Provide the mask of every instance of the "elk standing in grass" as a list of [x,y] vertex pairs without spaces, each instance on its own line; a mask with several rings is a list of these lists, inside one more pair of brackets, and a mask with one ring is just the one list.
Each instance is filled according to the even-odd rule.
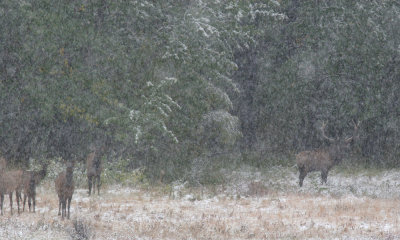
[[17,193],[16,194],[17,203],[18,207],[18,213],[20,212],[19,201],[21,199],[20,192],[21,194],[23,170],[6,170],[6,162],[4,158],[0,156],[0,199],[1,215],[3,215],[3,211],[4,195],[8,193],[10,200],[10,210],[11,214],[13,214],[12,207],[13,204],[12,199],[13,192]]
[[30,211],[31,213],[31,200],[33,203],[33,212],[35,212],[36,198],[36,186],[41,182],[39,181],[43,180],[47,173],[47,164],[43,164],[42,167],[43,168],[39,171],[25,171],[23,176],[22,185],[24,191],[23,208],[23,212],[25,208],[26,199],[28,198],[29,213]]
[[303,180],[309,172],[316,171],[321,171],[321,176],[322,184],[327,183],[327,179],[328,173],[332,167],[338,164],[343,158],[347,153],[350,147],[350,143],[353,138],[357,134],[359,123],[354,123],[354,131],[353,136],[346,138],[342,139],[338,138],[334,139],[334,138],[327,137],[324,131],[326,125],[323,121],[321,129],[322,136],[330,141],[331,145],[327,148],[301,152],[296,155],[296,161],[299,171],[299,182],[300,188],[303,184]]
[[55,185],[56,191],[58,195],[59,201],[59,210],[58,215],[62,215],[63,220],[66,214],[67,203],[68,205],[68,212],[67,217],[69,220],[70,216],[70,207],[72,196],[74,192],[73,170],[74,166],[74,162],[68,162],[67,165],[66,171],[59,173],[59,174],[55,181]]
[[93,193],[95,193],[96,182],[97,184],[98,196],[100,192],[101,179],[100,179],[102,168],[101,158],[104,151],[104,146],[101,147],[101,148],[97,150],[97,149],[88,155],[86,163],[87,167],[88,188],[89,188],[88,194],[91,195],[91,190],[93,185]]

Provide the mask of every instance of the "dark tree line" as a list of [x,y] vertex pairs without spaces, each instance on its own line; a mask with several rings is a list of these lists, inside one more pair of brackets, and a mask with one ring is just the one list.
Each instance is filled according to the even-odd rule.
[[0,129],[0,152],[17,164],[27,165],[29,158],[51,158],[55,157],[84,159],[91,145],[107,143],[108,153],[116,162],[118,158],[130,159],[130,168],[145,166],[154,175],[163,168],[170,178],[184,175],[201,162],[210,165],[226,162],[244,162],[259,165],[274,164],[277,158],[284,162],[291,161],[293,153],[326,144],[317,130],[322,121],[328,121],[327,133],[333,136],[344,136],[352,129],[352,121],[361,121],[359,141],[354,142],[353,156],[368,165],[397,166],[400,135],[399,108],[400,76],[398,67],[400,62],[400,4],[396,1],[301,1],[293,0],[271,1],[110,1],[53,1],[49,0],[17,1],[5,0],[0,3]]

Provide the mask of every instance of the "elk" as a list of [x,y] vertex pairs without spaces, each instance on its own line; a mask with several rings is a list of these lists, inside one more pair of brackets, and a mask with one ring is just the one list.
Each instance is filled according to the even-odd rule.
[[299,183],[300,187],[302,187],[304,179],[309,172],[316,171],[321,171],[321,182],[327,184],[327,179],[328,173],[332,167],[340,163],[347,153],[350,147],[350,142],[353,140],[357,133],[359,124],[361,122],[355,123],[354,121],[354,131],[352,136],[340,139],[341,138],[333,138],[327,137],[324,131],[327,123],[323,122],[321,128],[320,128],[323,138],[329,140],[330,144],[329,148],[322,148],[309,151],[305,151],[301,152],[296,155],[296,160],[297,166],[299,170]]
[[1,170],[0,175],[0,199],[1,215],[3,215],[3,211],[4,195],[8,193],[10,200],[10,211],[12,216],[13,212],[12,206],[13,204],[12,200],[12,196],[14,191],[16,192],[16,196],[18,208],[18,213],[20,213],[20,210],[19,201],[21,198],[20,193],[21,195],[21,191],[23,171],[21,170]]
[[89,188],[88,194],[91,195],[91,190],[93,185],[93,193],[95,193],[96,181],[97,183],[97,188],[98,196],[100,193],[100,186],[101,184],[100,179],[102,168],[101,158],[102,154],[104,151],[104,146],[103,146],[98,150],[96,150],[92,152],[88,155],[86,163],[87,167],[88,188]]
[[43,164],[41,170],[39,171],[25,171],[22,180],[22,187],[24,191],[23,208],[23,212],[25,209],[25,205],[27,197],[28,199],[29,212],[31,212],[31,200],[33,203],[33,212],[35,212],[36,198],[36,186],[43,180],[47,173],[47,164]]
[[[62,215],[62,220],[64,220],[65,214],[69,220],[70,216],[70,205],[73,193],[74,193],[74,187],[73,174],[74,162],[69,161],[67,165],[66,171],[60,172],[55,181],[55,185],[56,191],[58,195],[59,201],[59,208],[58,215]],[[68,214],[67,214],[66,215],[66,210],[68,204]]]

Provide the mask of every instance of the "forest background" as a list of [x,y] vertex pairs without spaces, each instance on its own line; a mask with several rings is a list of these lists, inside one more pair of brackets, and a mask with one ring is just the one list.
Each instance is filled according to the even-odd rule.
[[28,167],[32,159],[76,160],[82,162],[90,151],[104,145],[106,149],[103,158],[107,166],[126,171],[141,168],[148,179],[156,179],[165,174],[165,181],[187,178],[199,183],[217,181],[219,169],[232,168],[244,164],[260,167],[279,165],[294,166],[294,154],[304,150],[327,146],[319,130],[322,122],[327,122],[326,134],[337,138],[351,134],[354,122],[360,121],[359,133],[344,164],[387,168],[398,167],[400,152],[400,2],[395,0],[337,0],[280,0],[230,1],[196,0],[129,1],[83,0],[68,1],[56,0],[2,0],[0,6],[0,153],[15,164]]

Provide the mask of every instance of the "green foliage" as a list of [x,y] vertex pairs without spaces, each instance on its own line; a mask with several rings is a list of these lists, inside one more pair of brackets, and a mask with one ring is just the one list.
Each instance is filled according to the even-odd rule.
[[114,163],[109,163],[104,166],[104,170],[102,173],[102,181],[107,184],[121,184],[124,186],[145,186],[149,185],[149,181],[145,173],[146,169],[144,168],[140,168],[129,170],[130,160],[128,159],[122,159]]
[[[361,120],[359,140],[354,142],[354,153],[368,164],[394,166],[398,165],[400,128],[398,104],[400,85],[399,79],[400,7],[398,1],[295,1],[291,0],[223,1],[157,1],[53,1],[47,0],[17,1],[5,0],[0,3],[0,26],[4,34],[0,35],[0,151],[11,162],[28,166],[30,158],[59,158],[80,161],[86,157],[92,145],[105,145],[108,165],[120,158],[127,169],[146,169],[147,178],[157,178],[161,169],[165,170],[167,179],[182,177],[192,170],[194,159],[227,152],[245,153],[245,158],[240,160],[257,166],[281,164],[288,165],[294,152],[324,145],[317,128],[322,121],[328,121],[327,134],[334,136],[347,136],[352,128],[352,120]],[[131,182],[143,181],[127,173],[114,172],[115,179]],[[210,158],[217,166],[222,160],[218,158]]]
[[[261,113],[250,120],[246,128],[255,130],[244,135],[244,139],[254,139],[256,144],[251,144],[255,151],[267,152],[273,155],[317,147],[323,144],[317,126],[323,121],[329,121],[328,132],[331,136],[343,136],[351,134],[352,120],[361,120],[360,139],[355,143],[360,150],[357,153],[371,162],[392,166],[397,155],[397,144],[398,130],[394,115],[399,114],[396,107],[398,84],[395,80],[400,75],[395,66],[399,59],[398,45],[399,41],[397,28],[400,24],[398,3],[394,1],[372,1],[368,2],[356,1],[318,1],[282,1],[282,9],[288,17],[283,24],[276,25],[279,31],[274,28],[269,30],[276,38],[264,37],[270,50],[251,56],[263,64],[257,65],[258,76],[253,76],[255,86],[242,99],[246,100],[251,94],[252,102],[256,102],[253,111]],[[243,115],[240,119],[246,119]]]
[[191,162],[190,171],[185,177],[191,184],[196,186],[201,185],[216,185],[220,184],[225,183],[226,179],[223,173],[226,171],[231,171],[237,168],[241,161],[241,154],[230,151],[226,153],[215,153],[203,154],[203,155],[193,159]]

